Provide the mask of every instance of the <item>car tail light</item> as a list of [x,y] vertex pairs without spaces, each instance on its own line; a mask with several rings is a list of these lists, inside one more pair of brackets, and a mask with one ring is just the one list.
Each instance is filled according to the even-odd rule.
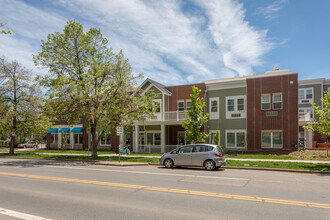
[[215,156],[219,157],[223,156],[222,155],[218,153],[214,153]]

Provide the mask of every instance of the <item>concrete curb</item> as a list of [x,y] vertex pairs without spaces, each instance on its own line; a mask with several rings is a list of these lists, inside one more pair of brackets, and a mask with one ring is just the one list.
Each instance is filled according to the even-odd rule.
[[[163,166],[163,165],[152,163],[131,162],[124,162],[120,163],[113,161],[114,162],[108,161],[87,160],[73,160],[67,159],[69,160],[63,159],[53,159],[35,158],[31,158],[11,157],[0,157],[0,158],[13,159],[35,160],[42,160],[57,161],[78,162],[83,162],[90,163],[95,165],[114,166],[149,166],[147,165],[156,166]],[[323,174],[330,175],[330,171],[326,171],[306,170],[297,170],[285,169],[267,168],[247,167],[239,167],[223,166],[220,168],[225,169],[232,169],[251,170],[266,171],[285,172],[300,173],[319,174]]]

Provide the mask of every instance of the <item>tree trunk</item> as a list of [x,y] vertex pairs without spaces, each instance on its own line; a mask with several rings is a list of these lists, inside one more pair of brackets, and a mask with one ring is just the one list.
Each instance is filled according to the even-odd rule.
[[92,146],[91,150],[92,152],[91,156],[92,158],[96,158],[98,157],[97,152],[97,147],[98,143],[97,138],[98,140],[96,133],[96,129],[93,125],[91,128],[92,140],[92,144],[91,148]]
[[16,133],[16,116],[14,116],[13,121],[13,127],[12,132],[15,132],[15,136],[14,137],[11,133],[11,142],[9,154],[14,154],[15,139]]

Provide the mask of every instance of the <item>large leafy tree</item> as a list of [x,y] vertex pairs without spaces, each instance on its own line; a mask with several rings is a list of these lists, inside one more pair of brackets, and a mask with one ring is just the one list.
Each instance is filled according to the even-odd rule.
[[[40,113],[40,105],[42,104],[41,93],[33,83],[32,73],[20,65],[17,61],[9,62],[4,58],[0,58],[0,97],[2,104],[0,108],[1,113],[0,128],[3,135],[11,136],[10,155],[14,153],[14,149],[16,136],[20,136],[22,140],[33,135],[38,137],[43,136],[50,125],[49,119]],[[13,131],[16,135],[11,135]]]
[[186,133],[186,141],[189,142],[193,143],[200,142],[204,142],[205,138],[209,137],[210,134],[204,134],[206,133],[200,131],[202,126],[208,121],[208,118],[209,114],[204,114],[205,103],[204,98],[199,98],[199,91],[197,87],[193,86],[192,89],[192,94],[190,95],[191,99],[191,110],[187,111],[185,111],[186,118],[182,125],[184,129],[185,127]]
[[316,117],[314,118],[316,118],[313,122],[309,122],[308,125],[302,127],[306,128],[305,129],[319,132],[321,134],[326,135],[327,139],[328,140],[329,140],[330,134],[330,91],[325,91],[324,96],[321,100],[323,107],[319,106],[315,106],[317,105],[314,103],[312,105],[313,110]]
[[48,89],[49,100],[46,105],[47,112],[55,118],[59,118],[64,115],[68,122],[73,122],[82,117],[84,125],[90,129],[92,140],[92,157],[97,157],[97,146],[101,138],[107,130],[114,131],[116,126],[131,124],[133,120],[152,113],[153,109],[152,102],[154,95],[149,93],[142,97],[137,89],[135,79],[143,76],[140,74],[134,75],[128,61],[124,56],[122,50],[117,53],[113,52],[112,48],[107,46],[108,40],[102,36],[101,31],[95,28],[91,28],[85,33],[82,25],[75,21],[70,20],[65,27],[63,33],[56,32],[48,35],[47,41],[42,41],[41,50],[38,54],[33,56],[35,64],[47,68],[48,72],[45,76],[40,76],[39,82]]

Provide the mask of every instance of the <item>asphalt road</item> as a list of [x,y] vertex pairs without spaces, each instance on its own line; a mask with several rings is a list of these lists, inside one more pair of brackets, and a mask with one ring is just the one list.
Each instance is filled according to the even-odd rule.
[[330,175],[308,174],[243,170],[229,170],[207,171],[197,168],[186,168],[166,169],[162,167],[152,166],[119,167],[92,165],[87,163],[14,159],[0,158],[0,219],[123,219],[265,219],[330,219]]

